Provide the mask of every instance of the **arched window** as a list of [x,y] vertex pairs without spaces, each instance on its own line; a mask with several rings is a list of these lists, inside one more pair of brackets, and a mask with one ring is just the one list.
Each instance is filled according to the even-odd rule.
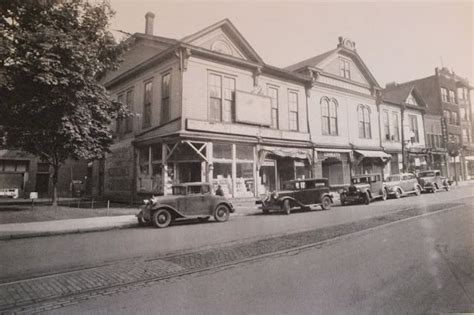
[[359,138],[371,139],[371,130],[370,111],[370,107],[365,105],[358,105],[358,114]]
[[338,103],[334,98],[330,99],[324,96],[321,100],[321,106],[322,128],[322,133],[325,135],[338,135],[337,111]]

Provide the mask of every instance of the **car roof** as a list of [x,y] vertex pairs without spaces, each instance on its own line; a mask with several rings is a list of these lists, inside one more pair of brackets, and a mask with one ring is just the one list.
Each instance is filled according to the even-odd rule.
[[440,170],[436,170],[438,169],[434,170],[428,170],[420,171],[419,173],[434,172],[440,172]]
[[328,179],[326,178],[307,178],[305,179],[298,179],[286,181],[287,183],[292,182],[310,181],[328,181]]
[[375,173],[371,174],[361,174],[352,176],[352,178],[358,178],[371,176],[382,175],[379,173]]
[[183,183],[172,185],[172,187],[181,187],[196,186],[209,185],[209,183],[205,182],[185,182],[187,183]]
[[416,175],[413,173],[400,173],[398,174],[391,174],[390,177],[395,176],[411,175]]

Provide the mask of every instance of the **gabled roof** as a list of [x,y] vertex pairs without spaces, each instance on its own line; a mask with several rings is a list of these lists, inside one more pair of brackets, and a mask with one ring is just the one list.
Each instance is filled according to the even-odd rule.
[[380,86],[368,68],[363,61],[359,54],[354,50],[346,48],[338,44],[338,47],[334,49],[324,53],[287,67],[285,69],[292,71],[295,71],[306,68],[320,68],[320,65],[324,63],[324,61],[333,56],[341,53],[352,58],[355,62],[361,69],[369,82],[376,87],[380,88]]
[[[413,95],[420,106],[421,107],[426,108],[426,104],[423,99],[421,95],[413,83],[408,83],[404,84],[395,84],[387,86],[386,88],[382,90],[382,97],[383,101],[388,102],[394,104],[400,104],[398,105],[406,104],[407,99],[410,94],[414,94]],[[409,107],[417,107],[412,105]]]
[[231,22],[230,20],[226,18],[201,30],[197,32],[187,36],[181,39],[180,42],[188,44],[196,39],[205,35],[217,29],[222,28],[228,35],[234,39],[236,44],[254,61],[263,64],[263,60],[251,46],[247,41],[237,29]]
[[313,67],[321,62],[334,53],[337,49],[338,48],[331,50],[322,54],[312,57],[292,65],[284,68],[287,70],[290,71],[296,71],[304,68],[309,66]]

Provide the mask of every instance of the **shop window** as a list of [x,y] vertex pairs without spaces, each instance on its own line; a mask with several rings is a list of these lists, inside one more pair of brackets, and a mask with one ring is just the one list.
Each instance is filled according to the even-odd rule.
[[254,186],[253,166],[254,166],[253,162],[245,162],[247,163],[240,162],[236,162],[236,196],[241,197],[247,196],[249,197],[253,196]]
[[160,164],[153,164],[152,167],[152,189],[153,193],[162,194],[163,192],[163,188],[162,169],[162,165]]
[[310,174],[309,167],[307,164],[307,162],[301,161],[296,161],[294,162],[295,172],[295,179],[305,179],[310,177]]
[[213,147],[213,155],[214,159],[232,159],[232,145],[230,144],[214,144]]
[[253,161],[254,157],[253,146],[250,146],[236,145],[236,158],[239,160],[249,160]]
[[230,162],[227,163],[223,162],[214,162],[213,179],[214,192],[220,185],[224,193],[226,196],[232,195],[232,163]]

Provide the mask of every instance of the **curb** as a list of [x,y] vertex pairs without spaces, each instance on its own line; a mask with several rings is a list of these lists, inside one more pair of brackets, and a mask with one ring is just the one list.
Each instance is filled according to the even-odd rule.
[[8,234],[0,235],[0,241],[29,238],[38,237],[44,237],[60,235],[85,233],[94,232],[104,231],[118,229],[129,228],[138,226],[138,223],[130,223],[117,226],[111,226],[90,228],[76,229],[70,230],[48,231],[26,233],[12,234]]

